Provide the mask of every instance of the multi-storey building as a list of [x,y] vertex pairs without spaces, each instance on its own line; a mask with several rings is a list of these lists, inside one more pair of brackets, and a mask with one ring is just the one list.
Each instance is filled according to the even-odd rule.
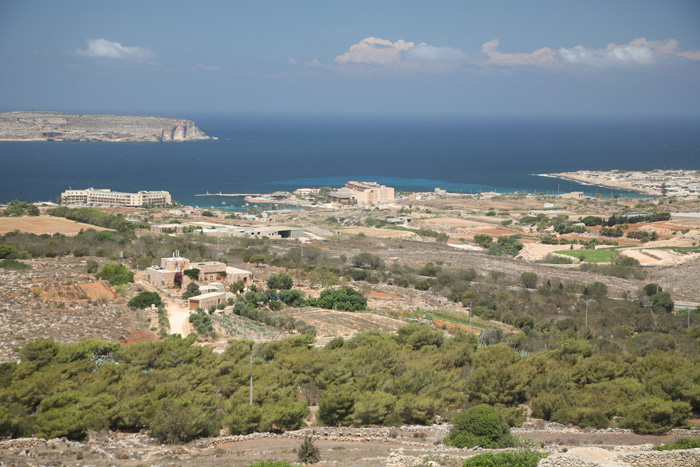
[[61,194],[61,200],[62,204],[79,204],[126,207],[140,207],[146,205],[167,205],[172,203],[170,193],[166,191],[140,191],[136,193],[119,192],[108,189],[99,189],[90,188],[82,190],[74,190],[70,189],[65,191]]

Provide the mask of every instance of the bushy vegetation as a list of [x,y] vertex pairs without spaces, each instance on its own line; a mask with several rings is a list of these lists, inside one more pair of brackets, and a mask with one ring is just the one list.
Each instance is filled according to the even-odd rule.
[[316,305],[322,308],[331,309],[342,311],[357,311],[365,309],[367,306],[367,300],[360,292],[350,287],[344,287],[333,290],[326,290],[322,291]]
[[120,264],[106,264],[103,268],[96,276],[97,278],[109,281],[111,285],[116,286],[134,282],[134,273],[130,271],[124,266]]
[[268,287],[271,289],[290,290],[293,286],[293,279],[288,273],[282,272],[277,274],[270,276],[267,281]]
[[[438,415],[464,428],[480,426],[455,415],[476,403],[509,408],[528,403],[535,417],[583,426],[606,426],[619,418],[619,424],[647,434],[685,426],[691,410],[700,411],[700,365],[695,358],[700,347],[700,327],[678,332],[673,336],[655,331],[647,309],[634,313],[635,302],[614,302],[603,317],[615,326],[613,340],[604,339],[594,333],[577,334],[575,321],[560,320],[554,326],[537,320],[516,334],[477,339],[472,333],[447,337],[428,325],[410,324],[394,335],[373,331],[363,332],[348,340],[337,339],[322,348],[312,348],[313,337],[304,335],[263,344],[254,355],[254,404],[249,406],[249,358],[252,342],[233,340],[223,354],[213,354],[210,348],[193,345],[195,336],[125,346],[92,340],[68,346],[41,339],[28,343],[20,352],[21,363],[0,363],[0,436],[30,436],[82,438],[88,430],[107,429],[129,431],[151,428],[160,439],[182,442],[195,437],[215,435],[225,425],[233,434],[299,428],[308,413],[308,405],[319,405],[318,420],[329,425],[431,424]],[[485,429],[471,434],[492,440],[507,433],[507,424],[490,409],[481,407],[490,423]],[[656,330],[670,324],[659,317]],[[210,316],[206,312],[197,312],[204,323]],[[589,314],[599,313],[592,304]]]
[[512,236],[500,236],[496,244],[491,244],[489,248],[489,255],[494,255],[498,256],[505,255],[516,256],[523,247],[523,244],[517,240],[521,237],[518,235],[514,235]]
[[513,447],[514,439],[510,432],[509,426],[500,411],[494,407],[482,404],[464,411],[455,416],[451,421],[456,427],[444,440],[445,445],[463,448],[479,447],[488,448],[496,448]]
[[196,282],[190,282],[187,286],[181,297],[186,300],[186,299],[200,295],[201,293],[199,286]]
[[40,210],[36,205],[16,200],[12,200],[9,204],[7,208],[0,214],[3,216],[25,216],[23,215],[32,216],[37,216],[40,214]]
[[30,259],[31,255],[26,251],[18,249],[15,245],[0,243],[0,259]]
[[61,206],[47,212],[50,216],[62,217],[79,222],[98,226],[122,232],[132,232],[138,227],[149,228],[148,224],[142,225],[135,224],[127,220],[122,215],[113,215],[104,213],[98,208],[82,207],[84,208],[72,208]]
[[484,453],[469,458],[463,463],[463,467],[536,467],[541,459],[547,455],[528,450],[521,451],[509,451],[498,453]]
[[5,269],[22,270],[31,269],[31,266],[28,264],[15,259],[4,259],[0,261],[0,268]]
[[189,320],[195,328],[196,332],[200,335],[204,337],[215,337],[216,335],[213,326],[213,322],[211,316],[203,311],[199,310],[189,315]]
[[696,438],[682,438],[674,442],[658,445],[653,447],[652,449],[658,451],[680,450],[683,449],[693,449],[700,448],[700,439]]
[[319,462],[320,458],[320,451],[318,447],[314,444],[313,436],[307,434],[297,449],[297,457],[299,462],[305,464],[314,464]]
[[156,292],[147,291],[143,291],[129,300],[128,305],[130,307],[142,308],[141,309],[150,307],[152,305],[159,307],[164,304],[160,295]]

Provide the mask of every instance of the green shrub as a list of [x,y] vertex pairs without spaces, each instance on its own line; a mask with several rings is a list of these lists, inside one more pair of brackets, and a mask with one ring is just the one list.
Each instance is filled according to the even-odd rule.
[[293,286],[293,278],[288,274],[284,272],[280,272],[280,273],[270,276],[267,281],[268,287],[271,289],[290,290]]
[[644,434],[658,434],[663,433],[673,428],[682,428],[687,426],[687,421],[691,413],[691,407],[689,403],[682,401],[669,401],[660,399],[653,397],[648,397],[626,407],[622,412],[623,419],[619,425],[623,428],[631,428],[635,433]]
[[4,259],[0,261],[0,268],[4,269],[23,270],[30,269],[31,267],[30,265],[15,259]]
[[190,278],[192,280],[198,280],[200,269],[196,268],[192,268],[183,271],[183,274]]
[[665,444],[658,445],[653,447],[652,449],[658,451],[678,450],[683,449],[691,449],[700,448],[700,439],[695,438],[682,438],[677,441]]
[[530,272],[525,272],[521,274],[521,282],[525,288],[532,289],[537,288],[538,278],[538,274]]
[[163,444],[178,444],[187,442],[199,436],[204,429],[204,420],[202,416],[198,417],[188,408],[179,406],[169,400],[164,400],[162,405],[155,415],[149,426],[151,430],[151,436]]
[[463,411],[453,418],[452,422],[457,428],[446,437],[444,443],[449,446],[462,447],[473,447],[477,446],[488,448],[510,447],[514,444],[514,440],[510,433],[510,429],[501,412],[494,407],[484,404]]
[[98,271],[99,267],[99,264],[94,260],[87,260],[86,268],[86,272],[89,274],[94,274]]
[[527,450],[522,451],[511,451],[499,453],[485,453],[477,455],[468,459],[463,463],[463,467],[536,467],[541,459],[547,456],[543,454]]
[[297,453],[298,461],[304,464],[314,464],[319,462],[320,458],[320,450],[315,444],[311,435],[306,435],[304,439],[297,449]]
[[127,306],[132,307],[143,309],[151,306],[151,305],[160,306],[163,302],[160,296],[157,292],[143,291],[129,300]]
[[326,290],[322,291],[317,303],[320,308],[332,309],[346,311],[356,311],[365,309],[367,305],[367,300],[360,292],[350,287],[345,287],[335,290]]
[[128,271],[126,267],[120,264],[106,264],[102,270],[96,277],[100,279],[109,281],[112,286],[122,285],[127,283],[134,282],[134,272]]

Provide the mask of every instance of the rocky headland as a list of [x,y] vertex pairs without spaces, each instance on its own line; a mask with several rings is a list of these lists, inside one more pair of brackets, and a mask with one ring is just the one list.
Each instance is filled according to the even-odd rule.
[[0,141],[62,141],[85,142],[168,142],[193,141],[211,138],[194,125],[193,121],[182,119],[148,116],[104,115],[78,114],[44,111],[16,111],[14,112],[0,113]]

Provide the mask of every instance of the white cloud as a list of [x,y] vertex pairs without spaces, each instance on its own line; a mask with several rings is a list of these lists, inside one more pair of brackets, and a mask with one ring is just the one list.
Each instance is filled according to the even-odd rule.
[[403,57],[408,60],[423,61],[455,61],[462,60],[466,57],[466,53],[456,48],[441,46],[432,46],[422,43],[403,52]]
[[[349,47],[348,51],[334,58],[335,63],[341,65],[369,65],[378,68],[404,72],[423,71],[431,71],[440,72],[470,69],[477,67],[529,67],[562,70],[572,66],[587,66],[591,67],[637,65],[649,65],[659,62],[665,57],[681,57],[686,60],[700,61],[700,51],[680,51],[678,41],[674,39],[659,40],[635,39],[627,44],[619,45],[612,43],[603,49],[589,49],[580,45],[575,47],[563,47],[556,50],[550,47],[543,47],[530,52],[499,52],[499,40],[495,39],[484,43],[479,54],[466,52],[457,48],[445,46],[433,46],[423,42],[417,43],[401,39],[394,42],[389,40],[375,37],[368,37]],[[314,59],[307,67],[332,68]]]
[[118,42],[112,42],[102,38],[98,39],[87,39],[87,49],[78,49],[74,52],[79,55],[91,57],[100,57],[122,59],[144,60],[155,55],[150,49],[134,46],[124,46]]
[[353,63],[376,64],[383,65],[398,64],[401,60],[401,52],[415,47],[415,43],[402,40],[394,42],[380,38],[368,37],[358,43],[351,46],[347,52],[336,57],[334,61],[340,64]]
[[303,65],[309,68],[327,68],[328,66],[322,63],[317,59],[315,58],[309,62],[308,62]]
[[657,63],[665,57],[681,57],[694,61],[700,61],[700,51],[691,51],[683,52],[678,50],[678,40],[670,39],[659,41],[650,41],[645,38],[633,39],[630,43],[619,45],[611,42],[605,49],[589,49],[580,45],[572,48],[560,48],[557,54],[562,61],[569,64],[584,65],[601,67],[608,66],[641,65],[649,65]]
[[498,38],[482,44],[482,52],[487,57],[485,61],[476,61],[475,64],[506,66],[535,66],[546,67],[553,66],[557,64],[556,52],[548,47],[541,48],[533,52],[503,53],[498,51],[499,42]]

